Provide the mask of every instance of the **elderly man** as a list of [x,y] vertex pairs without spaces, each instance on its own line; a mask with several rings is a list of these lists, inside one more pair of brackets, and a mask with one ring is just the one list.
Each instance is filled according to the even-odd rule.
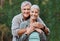
[[[23,27],[20,27],[21,22],[28,21],[30,17],[30,13],[31,3],[27,1],[24,1],[21,5],[21,12],[23,12],[19,14],[14,17],[12,21],[12,29],[11,27],[12,31],[13,39],[12,41],[20,41],[19,38],[20,37],[25,35],[26,32],[27,36],[29,34],[32,32],[33,32],[34,28],[32,27],[33,28],[28,28],[27,30],[27,27],[22,29],[19,29]],[[45,25],[41,19],[42,18],[38,18],[39,21],[45,26]],[[32,26],[32,25],[31,24],[31,26]]]

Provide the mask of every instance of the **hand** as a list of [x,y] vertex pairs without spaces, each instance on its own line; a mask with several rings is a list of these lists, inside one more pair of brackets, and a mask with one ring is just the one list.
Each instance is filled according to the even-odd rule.
[[41,34],[44,32],[40,29],[36,28],[34,29]]
[[39,23],[40,22],[36,22],[32,24],[34,27],[39,28],[43,28],[44,27],[43,24]]
[[49,28],[46,27],[44,31],[47,36],[48,34],[49,36],[50,32]]
[[28,27],[27,26],[25,34],[29,34],[28,35],[33,32],[35,28],[32,26]]

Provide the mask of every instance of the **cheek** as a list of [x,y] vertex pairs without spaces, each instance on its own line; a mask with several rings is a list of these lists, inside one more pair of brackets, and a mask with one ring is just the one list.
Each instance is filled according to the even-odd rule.
[[22,10],[22,13],[26,12],[24,11],[26,10]]
[[26,13],[30,14],[30,10],[29,9]]
[[30,12],[30,10],[27,11]]
[[34,14],[37,16],[38,16],[38,13]]

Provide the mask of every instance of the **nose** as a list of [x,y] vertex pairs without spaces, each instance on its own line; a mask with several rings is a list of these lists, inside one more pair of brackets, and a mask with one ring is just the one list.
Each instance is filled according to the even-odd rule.
[[25,10],[25,12],[28,12],[28,10]]
[[35,15],[35,12],[32,14]]

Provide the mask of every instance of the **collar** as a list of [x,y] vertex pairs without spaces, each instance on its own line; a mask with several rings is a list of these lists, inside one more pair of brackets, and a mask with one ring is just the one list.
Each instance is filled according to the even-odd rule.
[[[23,15],[21,12],[21,21],[25,21],[27,21],[25,20],[24,20]],[[29,18],[27,20],[29,20],[30,19],[30,15]]]

